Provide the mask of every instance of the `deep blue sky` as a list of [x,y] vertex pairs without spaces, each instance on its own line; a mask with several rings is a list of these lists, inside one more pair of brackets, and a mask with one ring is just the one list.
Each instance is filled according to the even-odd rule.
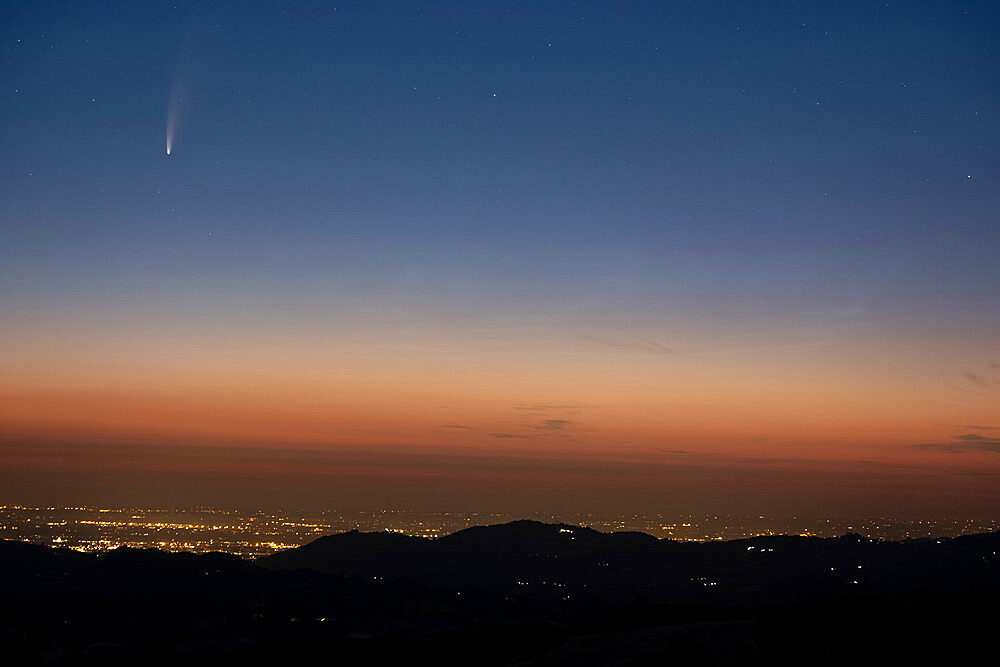
[[[775,3],[568,3],[524,4],[294,3],[23,3],[3,10],[3,237],[24,255],[74,256],[120,245],[137,256],[175,251],[189,255],[191,235],[212,232],[252,255],[264,247],[371,244],[509,244],[545,263],[544,247],[681,253],[813,250],[824,255],[965,237],[969,248],[953,257],[957,267],[997,240],[998,62],[995,4],[937,3]],[[173,160],[163,155],[166,100],[179,79],[185,108]],[[225,261],[240,261],[232,246],[215,249]]]

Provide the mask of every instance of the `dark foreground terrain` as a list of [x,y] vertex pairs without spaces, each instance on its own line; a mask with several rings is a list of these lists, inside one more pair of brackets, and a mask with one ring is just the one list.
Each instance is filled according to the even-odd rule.
[[951,664],[989,650],[1000,596],[1000,533],[901,543],[875,542],[853,534],[834,539],[775,537],[714,543],[677,543],[637,533],[606,534],[579,527],[522,521],[503,525],[473,528],[433,541],[387,533],[341,533],[253,562],[225,554],[178,554],[122,548],[99,556],[17,542],[0,542],[0,660],[5,664],[159,665],[358,664],[523,665],[724,665],[841,664],[850,661],[927,664],[941,660]]

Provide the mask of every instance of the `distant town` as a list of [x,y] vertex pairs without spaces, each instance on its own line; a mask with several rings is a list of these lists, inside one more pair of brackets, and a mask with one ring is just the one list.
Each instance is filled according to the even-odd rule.
[[253,558],[300,546],[320,536],[345,531],[387,531],[428,538],[440,537],[472,526],[503,523],[522,518],[584,526],[604,532],[639,531],[661,538],[685,541],[719,541],[780,534],[825,537],[856,533],[872,539],[896,541],[948,537],[1000,530],[1000,520],[964,519],[917,520],[882,517],[857,519],[784,517],[756,515],[696,515],[572,513],[519,515],[483,512],[427,512],[392,509],[365,511],[340,511],[333,509],[312,512],[240,511],[206,507],[172,509],[75,506],[77,507],[0,505],[0,539],[15,540],[88,552],[111,550],[122,546],[203,553],[217,551]]

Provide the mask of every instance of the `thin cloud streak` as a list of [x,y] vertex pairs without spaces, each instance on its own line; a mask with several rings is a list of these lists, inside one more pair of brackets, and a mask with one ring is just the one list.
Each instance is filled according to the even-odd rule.
[[680,354],[677,350],[663,345],[657,342],[637,335],[633,335],[634,341],[614,341],[601,338],[587,334],[578,334],[583,338],[590,341],[610,348],[643,352],[660,355],[667,354]]
[[988,379],[984,376],[976,373],[970,372],[966,372],[962,375],[970,382],[978,386],[985,388],[989,388],[989,383]]
[[914,449],[925,451],[936,451],[957,454],[973,451],[980,451],[1000,453],[1000,438],[987,437],[979,434],[970,433],[955,436],[952,441],[943,443],[921,443],[913,445]]
[[567,426],[571,425],[575,422],[563,419],[545,419],[541,425],[532,427],[538,430],[560,430]]

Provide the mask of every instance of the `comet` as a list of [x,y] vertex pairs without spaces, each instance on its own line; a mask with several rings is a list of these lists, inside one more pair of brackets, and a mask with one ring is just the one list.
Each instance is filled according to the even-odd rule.
[[176,77],[172,86],[167,106],[166,135],[166,155],[170,156],[173,152],[176,139],[178,138],[183,109],[183,92],[180,77]]

